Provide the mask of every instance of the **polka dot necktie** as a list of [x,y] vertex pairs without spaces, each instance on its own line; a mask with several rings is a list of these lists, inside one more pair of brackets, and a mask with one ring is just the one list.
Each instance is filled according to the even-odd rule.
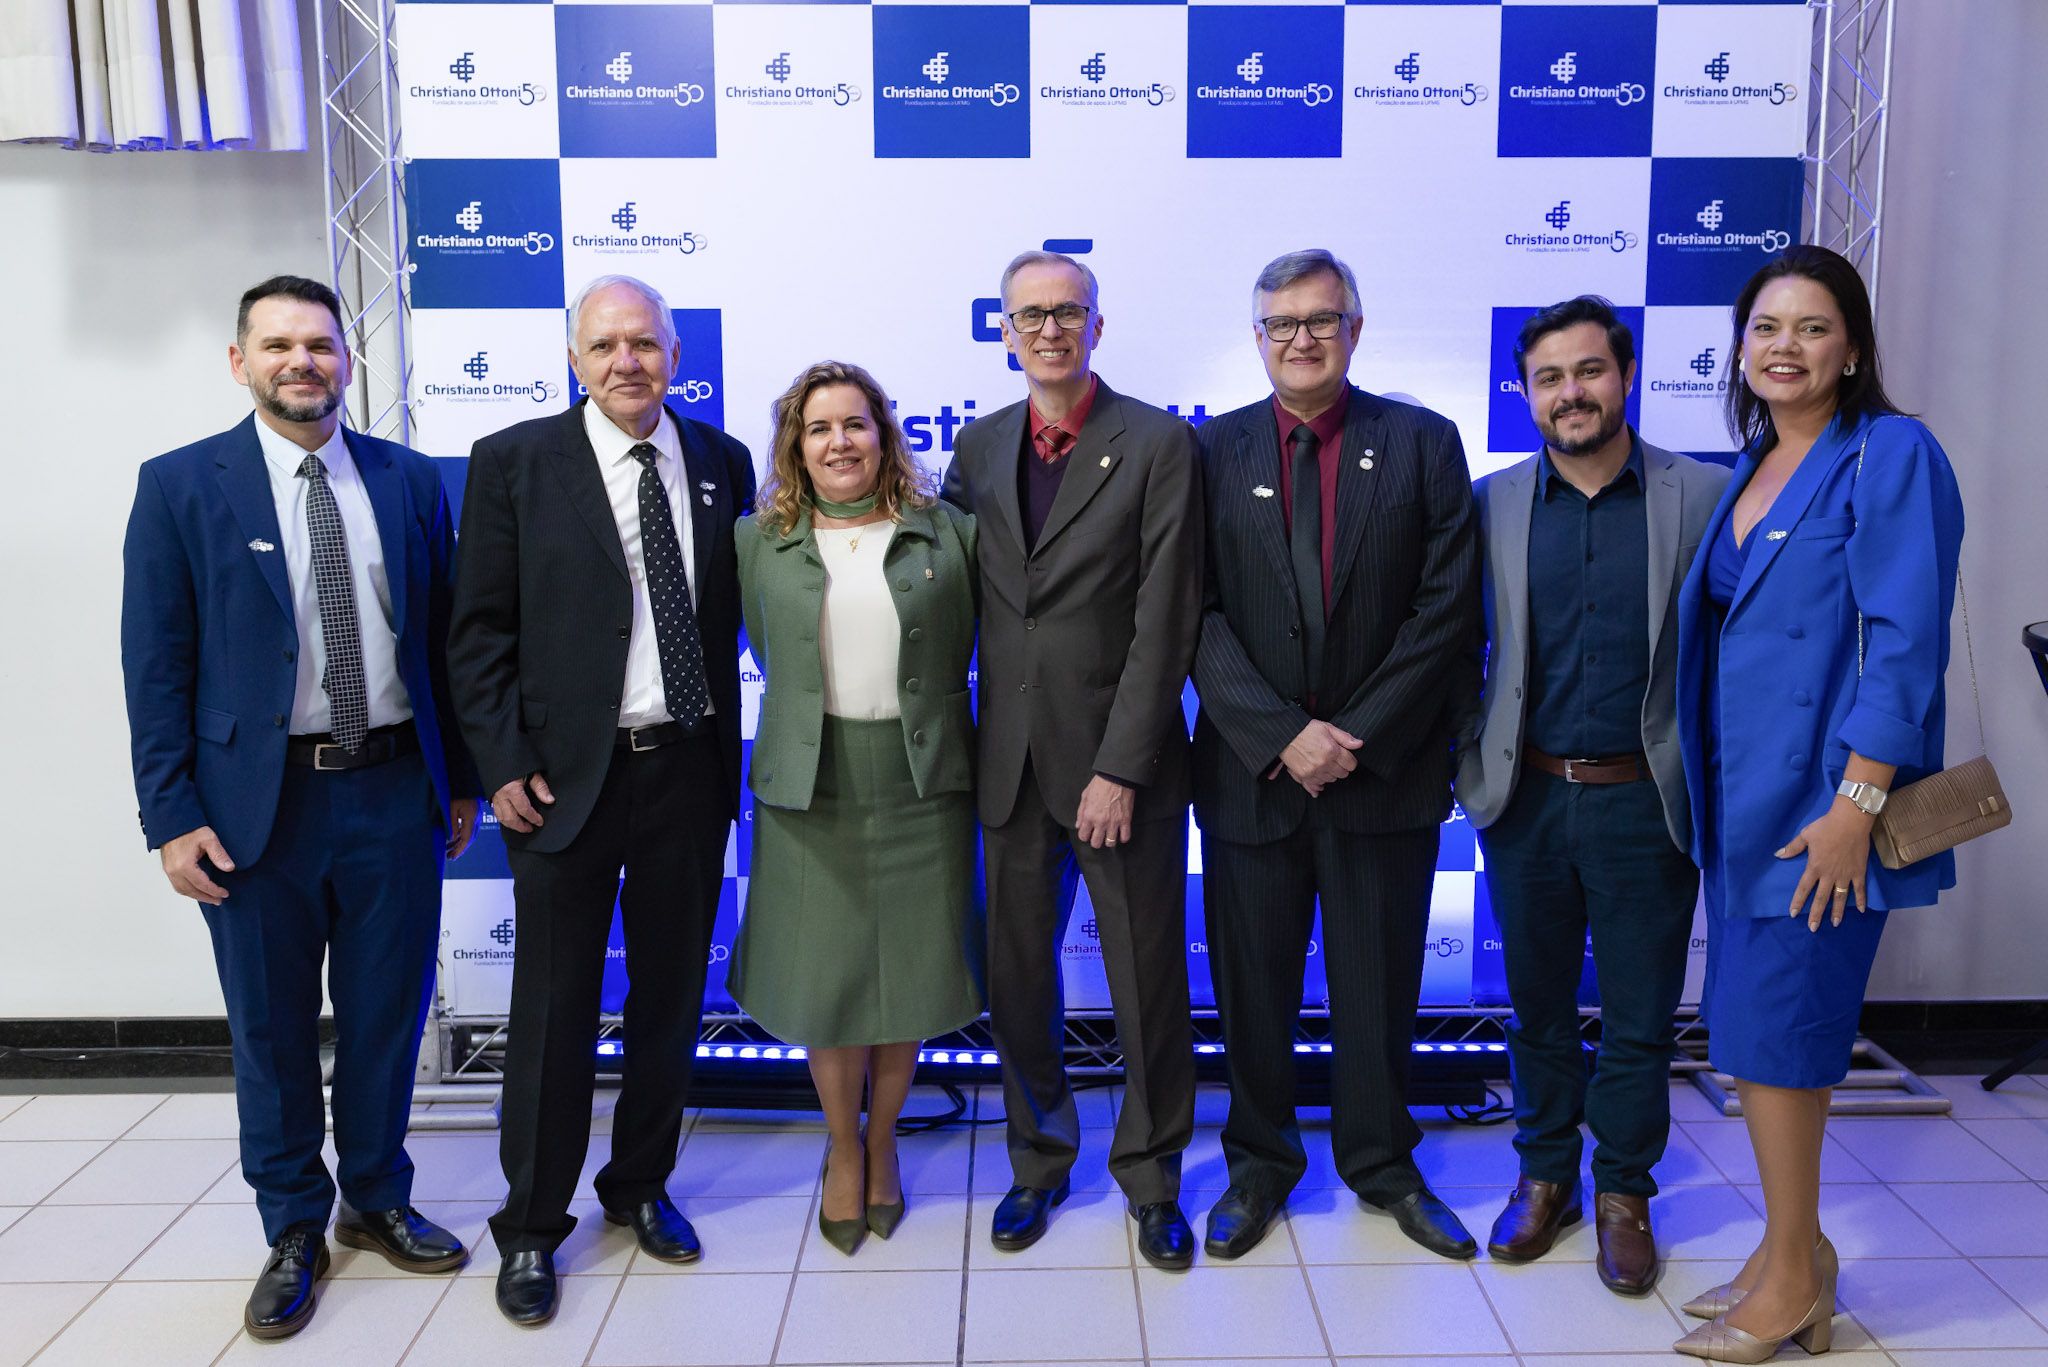
[[692,603],[682,549],[675,529],[672,505],[656,470],[657,448],[643,441],[633,446],[630,453],[643,469],[638,484],[640,543],[652,608],[667,711],[674,720],[693,731],[708,709],[708,687],[697,620]]
[[307,455],[297,473],[307,481],[307,519],[325,659],[324,687],[330,702],[330,730],[336,743],[351,754],[361,751],[367,729],[367,693],[354,588],[344,527],[321,460],[317,455]]

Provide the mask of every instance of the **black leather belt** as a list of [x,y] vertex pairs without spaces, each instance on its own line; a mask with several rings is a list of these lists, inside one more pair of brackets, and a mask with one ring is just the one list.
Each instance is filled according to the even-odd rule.
[[692,732],[680,723],[672,721],[632,728],[620,728],[616,734],[615,748],[641,752],[680,742],[690,737]]
[[345,771],[377,766],[419,749],[418,735],[413,723],[409,721],[369,730],[360,749],[352,754],[335,742],[331,734],[291,735],[288,740],[286,756],[288,763],[324,771]]

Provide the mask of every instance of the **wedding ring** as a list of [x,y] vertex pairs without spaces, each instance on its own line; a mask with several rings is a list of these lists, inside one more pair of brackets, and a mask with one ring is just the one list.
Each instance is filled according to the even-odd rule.
[[1842,885],[1838,885],[1833,888],[1834,893],[1838,895],[1845,894],[1849,891],[1849,887]]

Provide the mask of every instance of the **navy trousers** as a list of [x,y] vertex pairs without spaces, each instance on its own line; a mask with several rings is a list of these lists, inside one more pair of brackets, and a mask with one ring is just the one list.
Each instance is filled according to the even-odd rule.
[[327,1225],[337,1188],[321,1154],[326,1131],[319,1040],[324,958],[334,1017],[333,1113],[340,1194],[356,1210],[384,1210],[409,1204],[413,1169],[404,1147],[420,1035],[434,982],[445,838],[438,802],[421,756],[415,752],[371,768],[337,772],[287,765],[270,842],[254,864],[213,877],[230,895],[220,907],[204,907],[231,1025],[243,1175],[255,1192],[268,1242],[296,1224]]
[[[1570,1185],[1580,1176],[1583,1121],[1597,1141],[1592,1166],[1595,1190],[1645,1197],[1657,1191],[1650,1169],[1662,1158],[1670,1128],[1668,1076],[1699,871],[1670,838],[1658,789],[1650,780],[1610,785],[1577,784],[1540,771],[1525,770],[1502,817],[1479,833],[1491,903],[1500,926],[1513,1016],[1507,1030],[1521,1171],[1537,1180]],[[1600,997],[1602,1040],[1590,1082],[1579,1036],[1577,995],[1589,931]]]

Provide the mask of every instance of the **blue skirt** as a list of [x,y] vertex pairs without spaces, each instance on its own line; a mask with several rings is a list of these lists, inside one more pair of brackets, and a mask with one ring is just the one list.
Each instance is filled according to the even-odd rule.
[[1806,918],[1780,914],[1756,918],[1728,915],[1709,898],[1707,967],[1701,1012],[1708,1024],[1710,1061],[1717,1070],[1754,1083],[1787,1088],[1825,1088],[1839,1083],[1848,1071],[1867,984],[1888,912],[1848,910],[1839,927],[1824,919],[1818,931],[1809,931]]

